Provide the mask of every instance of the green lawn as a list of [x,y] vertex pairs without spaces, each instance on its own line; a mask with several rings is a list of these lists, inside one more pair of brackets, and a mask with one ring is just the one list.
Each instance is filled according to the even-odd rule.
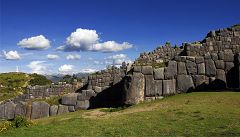
[[35,121],[36,125],[26,128],[11,129],[0,134],[0,136],[9,137],[52,137],[91,136],[104,137],[123,136],[121,137],[130,136],[136,137],[141,136],[141,137],[160,136],[209,136],[213,137],[220,136],[240,136],[240,92],[200,92],[198,93],[191,93],[178,95],[159,100],[139,104],[117,112],[112,112],[102,111],[98,109],[95,110],[79,111],[54,117],[40,119]]

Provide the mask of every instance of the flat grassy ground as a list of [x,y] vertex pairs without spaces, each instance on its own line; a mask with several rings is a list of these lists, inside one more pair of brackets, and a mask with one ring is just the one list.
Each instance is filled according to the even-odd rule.
[[59,116],[35,120],[36,125],[26,128],[11,129],[0,134],[0,136],[9,137],[60,137],[83,136],[111,137],[116,136],[131,136],[135,137],[139,136],[144,137],[157,136],[209,136],[213,137],[220,136],[224,136],[228,137],[233,136],[240,136],[240,92],[201,92],[197,93],[182,94],[155,101],[142,103],[117,112],[107,112],[100,109],[81,111],[65,114]]

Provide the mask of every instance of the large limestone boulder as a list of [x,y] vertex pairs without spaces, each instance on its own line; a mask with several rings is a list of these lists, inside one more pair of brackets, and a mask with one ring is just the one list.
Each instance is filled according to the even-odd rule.
[[90,107],[90,103],[89,100],[86,100],[82,101],[77,101],[77,103],[75,107],[76,111],[78,109],[84,109],[85,110],[89,108]]
[[163,80],[154,80],[153,89],[154,87],[154,95],[157,96],[162,96],[163,94]]
[[69,112],[68,107],[69,106],[63,105],[59,105],[58,108],[57,115],[67,113]]
[[63,95],[63,96],[61,100],[61,104],[65,105],[74,106],[76,105],[78,93],[69,93],[71,94],[67,94]]
[[141,72],[142,68],[141,66],[134,66],[133,68],[134,72]]
[[153,75],[145,75],[145,95],[148,96],[154,96],[155,95],[154,90],[154,85],[153,87],[154,83]]
[[220,80],[226,84],[226,76],[225,71],[221,69],[217,69],[216,78],[216,79]]
[[225,71],[227,72],[233,68],[234,68],[234,63],[232,62],[225,62]]
[[170,79],[172,80],[163,80],[163,96],[165,96],[172,95],[176,93],[176,80],[174,79]]
[[196,90],[207,90],[209,82],[209,78],[207,76],[203,75],[193,75],[192,77],[195,87]]
[[15,116],[26,116],[27,108],[27,103],[25,102],[21,102],[23,101],[19,102],[16,104],[15,112]]
[[204,57],[196,57],[195,59],[197,64],[204,63]]
[[175,61],[169,61],[168,63],[168,67],[166,67],[165,72],[165,79],[174,79],[174,78],[177,74],[177,62]]
[[188,74],[192,75],[196,75],[197,73],[197,66],[195,62],[187,60],[186,62],[186,66]]
[[201,75],[205,75],[205,63],[199,63],[201,64],[197,64],[198,74]]
[[52,105],[50,108],[50,116],[54,116],[57,115],[58,110],[58,106],[56,105]]
[[160,80],[164,79],[164,68],[156,68],[158,69],[154,69],[154,79],[156,80]]
[[234,60],[234,55],[232,51],[233,50],[227,50],[225,51],[224,52],[224,61],[227,62],[233,62]]
[[194,85],[192,78],[190,75],[178,75],[177,78],[177,90],[180,92],[187,92],[191,91],[195,88]]
[[223,60],[219,60],[215,61],[216,68],[219,69],[224,69],[225,67],[225,65]]
[[216,69],[214,61],[212,59],[208,59],[206,60],[205,60],[206,74],[207,76],[211,77],[216,75]]
[[134,72],[132,76],[127,76],[124,81],[124,84],[125,96],[126,94],[125,99],[125,104],[127,104],[131,105],[136,104],[142,101],[144,101],[145,82],[145,79],[143,74],[142,73],[138,73]]
[[33,102],[32,105],[32,110],[31,119],[36,119],[44,117],[48,117],[49,115],[49,111],[50,105],[47,103],[43,101],[39,101],[41,102]]
[[185,74],[186,76],[187,73],[186,66],[184,62],[178,62],[178,74]]
[[142,73],[145,75],[152,75],[153,74],[153,70],[152,66],[142,66]]
[[5,112],[4,116],[5,114],[5,119],[14,119],[15,115],[15,110],[16,104],[14,104],[11,100],[10,102],[6,102],[4,105],[5,109],[4,107]]

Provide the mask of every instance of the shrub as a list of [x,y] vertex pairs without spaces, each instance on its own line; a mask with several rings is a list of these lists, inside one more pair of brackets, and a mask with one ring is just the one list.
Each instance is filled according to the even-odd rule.
[[5,131],[9,129],[10,127],[11,129],[11,122],[7,121],[0,123],[0,133]]
[[20,116],[16,116],[14,120],[12,122],[12,127],[17,128],[24,127],[28,127],[33,124],[31,121],[24,117]]

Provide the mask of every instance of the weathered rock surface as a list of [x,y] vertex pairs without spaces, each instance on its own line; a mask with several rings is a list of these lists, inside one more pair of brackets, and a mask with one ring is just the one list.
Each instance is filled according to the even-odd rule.
[[89,108],[90,106],[89,100],[86,100],[82,101],[77,101],[77,103],[75,107],[77,109],[85,109],[85,110]]
[[163,94],[163,80],[154,80],[153,89],[154,87],[154,95],[152,96],[162,96]]
[[146,87],[145,91],[145,95],[148,96],[153,96],[155,95],[154,91],[155,93],[154,89],[154,85],[153,87],[154,83],[153,75],[145,75],[145,89]]
[[164,78],[164,68],[156,68],[158,69],[154,69],[154,79],[157,80],[163,80]]
[[187,73],[186,66],[184,62],[178,62],[178,74],[185,74],[186,76]]
[[197,64],[197,68],[199,76],[200,75],[205,75],[205,64],[203,63],[199,63],[201,64]]
[[180,92],[187,92],[192,91],[195,87],[191,76],[187,75],[178,75],[177,78],[177,90]]
[[142,66],[142,73],[145,75],[152,75],[153,74],[153,70],[152,66]]
[[215,61],[216,68],[219,69],[224,69],[225,67],[225,65],[223,60],[219,60]]
[[24,116],[25,117],[26,116],[27,108],[27,103],[25,102],[21,102],[23,101],[19,102],[16,104],[15,112],[15,116]]
[[41,102],[33,102],[32,105],[32,110],[31,119],[35,119],[44,117],[48,117],[49,115],[49,111],[50,105],[47,103],[43,101],[39,101]]
[[211,77],[216,75],[216,69],[214,61],[210,59],[206,59],[208,60],[205,60],[206,74],[207,76]]
[[175,89],[176,85],[176,80],[174,79],[170,80],[163,80],[163,94],[164,96],[171,95],[175,94],[176,92],[176,87]]
[[165,70],[165,79],[173,79],[177,74],[177,62],[175,61],[169,61],[168,64],[168,66]]
[[69,107],[64,105],[60,105],[59,104],[58,109],[57,115],[67,113],[69,112],[68,108]]
[[192,75],[196,75],[197,73],[197,67],[196,63],[191,61],[187,61],[186,64],[186,66],[188,74]]
[[63,95],[63,96],[61,100],[61,104],[66,105],[75,106],[76,104],[78,94],[76,93],[69,93],[71,94],[67,94]]
[[54,116],[57,115],[58,110],[58,106],[57,105],[54,105],[50,106],[50,116]]
[[131,104],[136,104],[144,100],[145,84],[145,78],[143,74],[141,73],[136,73],[134,72],[132,76],[126,77],[124,86],[125,86],[124,88],[126,93],[126,97],[125,102],[127,104],[133,105]]

